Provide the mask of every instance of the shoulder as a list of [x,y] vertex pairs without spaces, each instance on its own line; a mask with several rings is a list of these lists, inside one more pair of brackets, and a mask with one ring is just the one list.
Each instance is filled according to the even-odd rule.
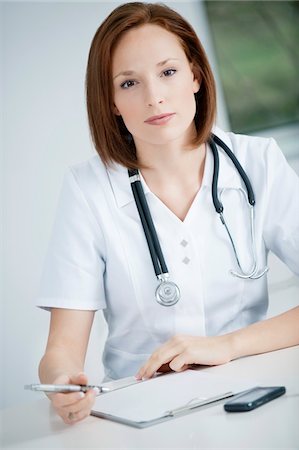
[[60,194],[60,200],[64,208],[76,207],[88,204],[90,210],[92,203],[96,202],[102,204],[105,197],[104,190],[105,184],[107,187],[107,173],[106,168],[97,154],[83,161],[68,165],[65,169]]
[[78,195],[80,191],[83,196],[87,198],[97,196],[98,199],[109,193],[109,181],[108,170],[104,163],[101,160],[98,154],[94,154],[93,156],[85,160],[68,166],[65,172],[64,181],[65,184],[73,187],[73,191],[76,191]]
[[101,214],[105,214],[106,209],[110,209],[120,203],[127,202],[128,190],[130,190],[130,185],[126,169],[122,166],[116,163],[112,163],[109,167],[103,163],[98,154],[96,154],[86,160],[69,166],[65,174],[64,184],[67,186],[67,192],[71,192],[73,196],[84,198],[93,210],[97,211],[101,210]]
[[89,182],[96,177],[98,180],[102,180],[107,174],[106,168],[100,158],[98,154],[96,154],[91,157],[85,160],[68,166],[66,173],[70,175],[68,176],[73,176],[78,183],[79,184],[84,184]]
[[215,126],[212,132],[225,142],[236,155],[236,156],[245,157],[248,155],[253,155],[253,152],[262,155],[269,151],[269,147],[274,146],[278,146],[273,138],[268,138],[235,133],[231,131],[225,131]]
[[299,192],[299,177],[291,167],[287,161],[283,153],[273,138],[268,138],[244,135],[231,132],[226,132],[218,129],[213,133],[226,143],[233,152],[253,185],[255,192],[261,193],[264,192],[268,195],[272,195],[274,198],[279,196],[283,190],[286,198],[294,197],[294,192]]
[[251,136],[243,134],[238,134],[230,131],[228,132],[215,127],[214,134],[215,134],[226,143],[235,155],[241,164],[243,166],[253,170],[268,170],[280,163],[285,163],[285,158],[275,139],[256,136]]

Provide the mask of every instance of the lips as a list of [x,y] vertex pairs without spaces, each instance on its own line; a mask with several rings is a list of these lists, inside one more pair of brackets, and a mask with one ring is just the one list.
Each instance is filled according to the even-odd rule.
[[165,113],[163,114],[150,117],[144,121],[147,123],[151,123],[158,122],[162,119],[165,119],[169,117],[174,115],[174,113]]

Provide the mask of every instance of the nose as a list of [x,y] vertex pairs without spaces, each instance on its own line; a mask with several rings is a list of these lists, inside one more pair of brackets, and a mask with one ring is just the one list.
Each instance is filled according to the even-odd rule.
[[155,105],[164,103],[164,98],[163,93],[161,87],[158,82],[156,82],[152,81],[147,83],[145,90],[145,105],[148,106],[155,106]]

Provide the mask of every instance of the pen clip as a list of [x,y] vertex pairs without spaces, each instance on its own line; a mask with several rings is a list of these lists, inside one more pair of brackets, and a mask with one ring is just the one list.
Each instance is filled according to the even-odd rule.
[[199,399],[197,397],[191,400],[186,404],[183,406],[174,409],[169,411],[166,411],[165,416],[170,416],[172,417],[181,414],[198,407],[224,399],[230,397],[234,395],[233,392],[228,392],[213,397],[207,398],[202,398],[198,400],[200,401],[194,401]]

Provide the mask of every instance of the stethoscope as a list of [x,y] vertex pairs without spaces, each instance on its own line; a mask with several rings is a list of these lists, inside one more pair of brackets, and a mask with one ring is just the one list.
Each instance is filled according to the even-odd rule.
[[[212,198],[214,207],[220,218],[221,222],[224,226],[229,237],[238,267],[240,272],[230,270],[231,275],[244,279],[256,279],[260,278],[269,270],[266,265],[260,272],[258,269],[255,238],[254,223],[254,214],[255,198],[252,187],[248,177],[235,155],[221,139],[212,133],[209,142],[213,154],[214,166],[212,184]],[[227,225],[223,214],[224,210],[223,205],[218,197],[219,156],[216,144],[221,147],[233,163],[245,185],[247,192],[247,197],[250,213],[250,227],[251,243],[250,248],[252,256],[252,267],[247,273],[243,270],[240,261],[232,235]],[[157,288],[155,294],[157,302],[164,306],[171,306],[177,303],[180,298],[180,291],[178,286],[173,282],[169,280],[169,275],[167,267],[152,218],[145,196],[142,186],[138,169],[129,169],[128,172],[134,198],[146,238],[156,276],[160,283]]]

